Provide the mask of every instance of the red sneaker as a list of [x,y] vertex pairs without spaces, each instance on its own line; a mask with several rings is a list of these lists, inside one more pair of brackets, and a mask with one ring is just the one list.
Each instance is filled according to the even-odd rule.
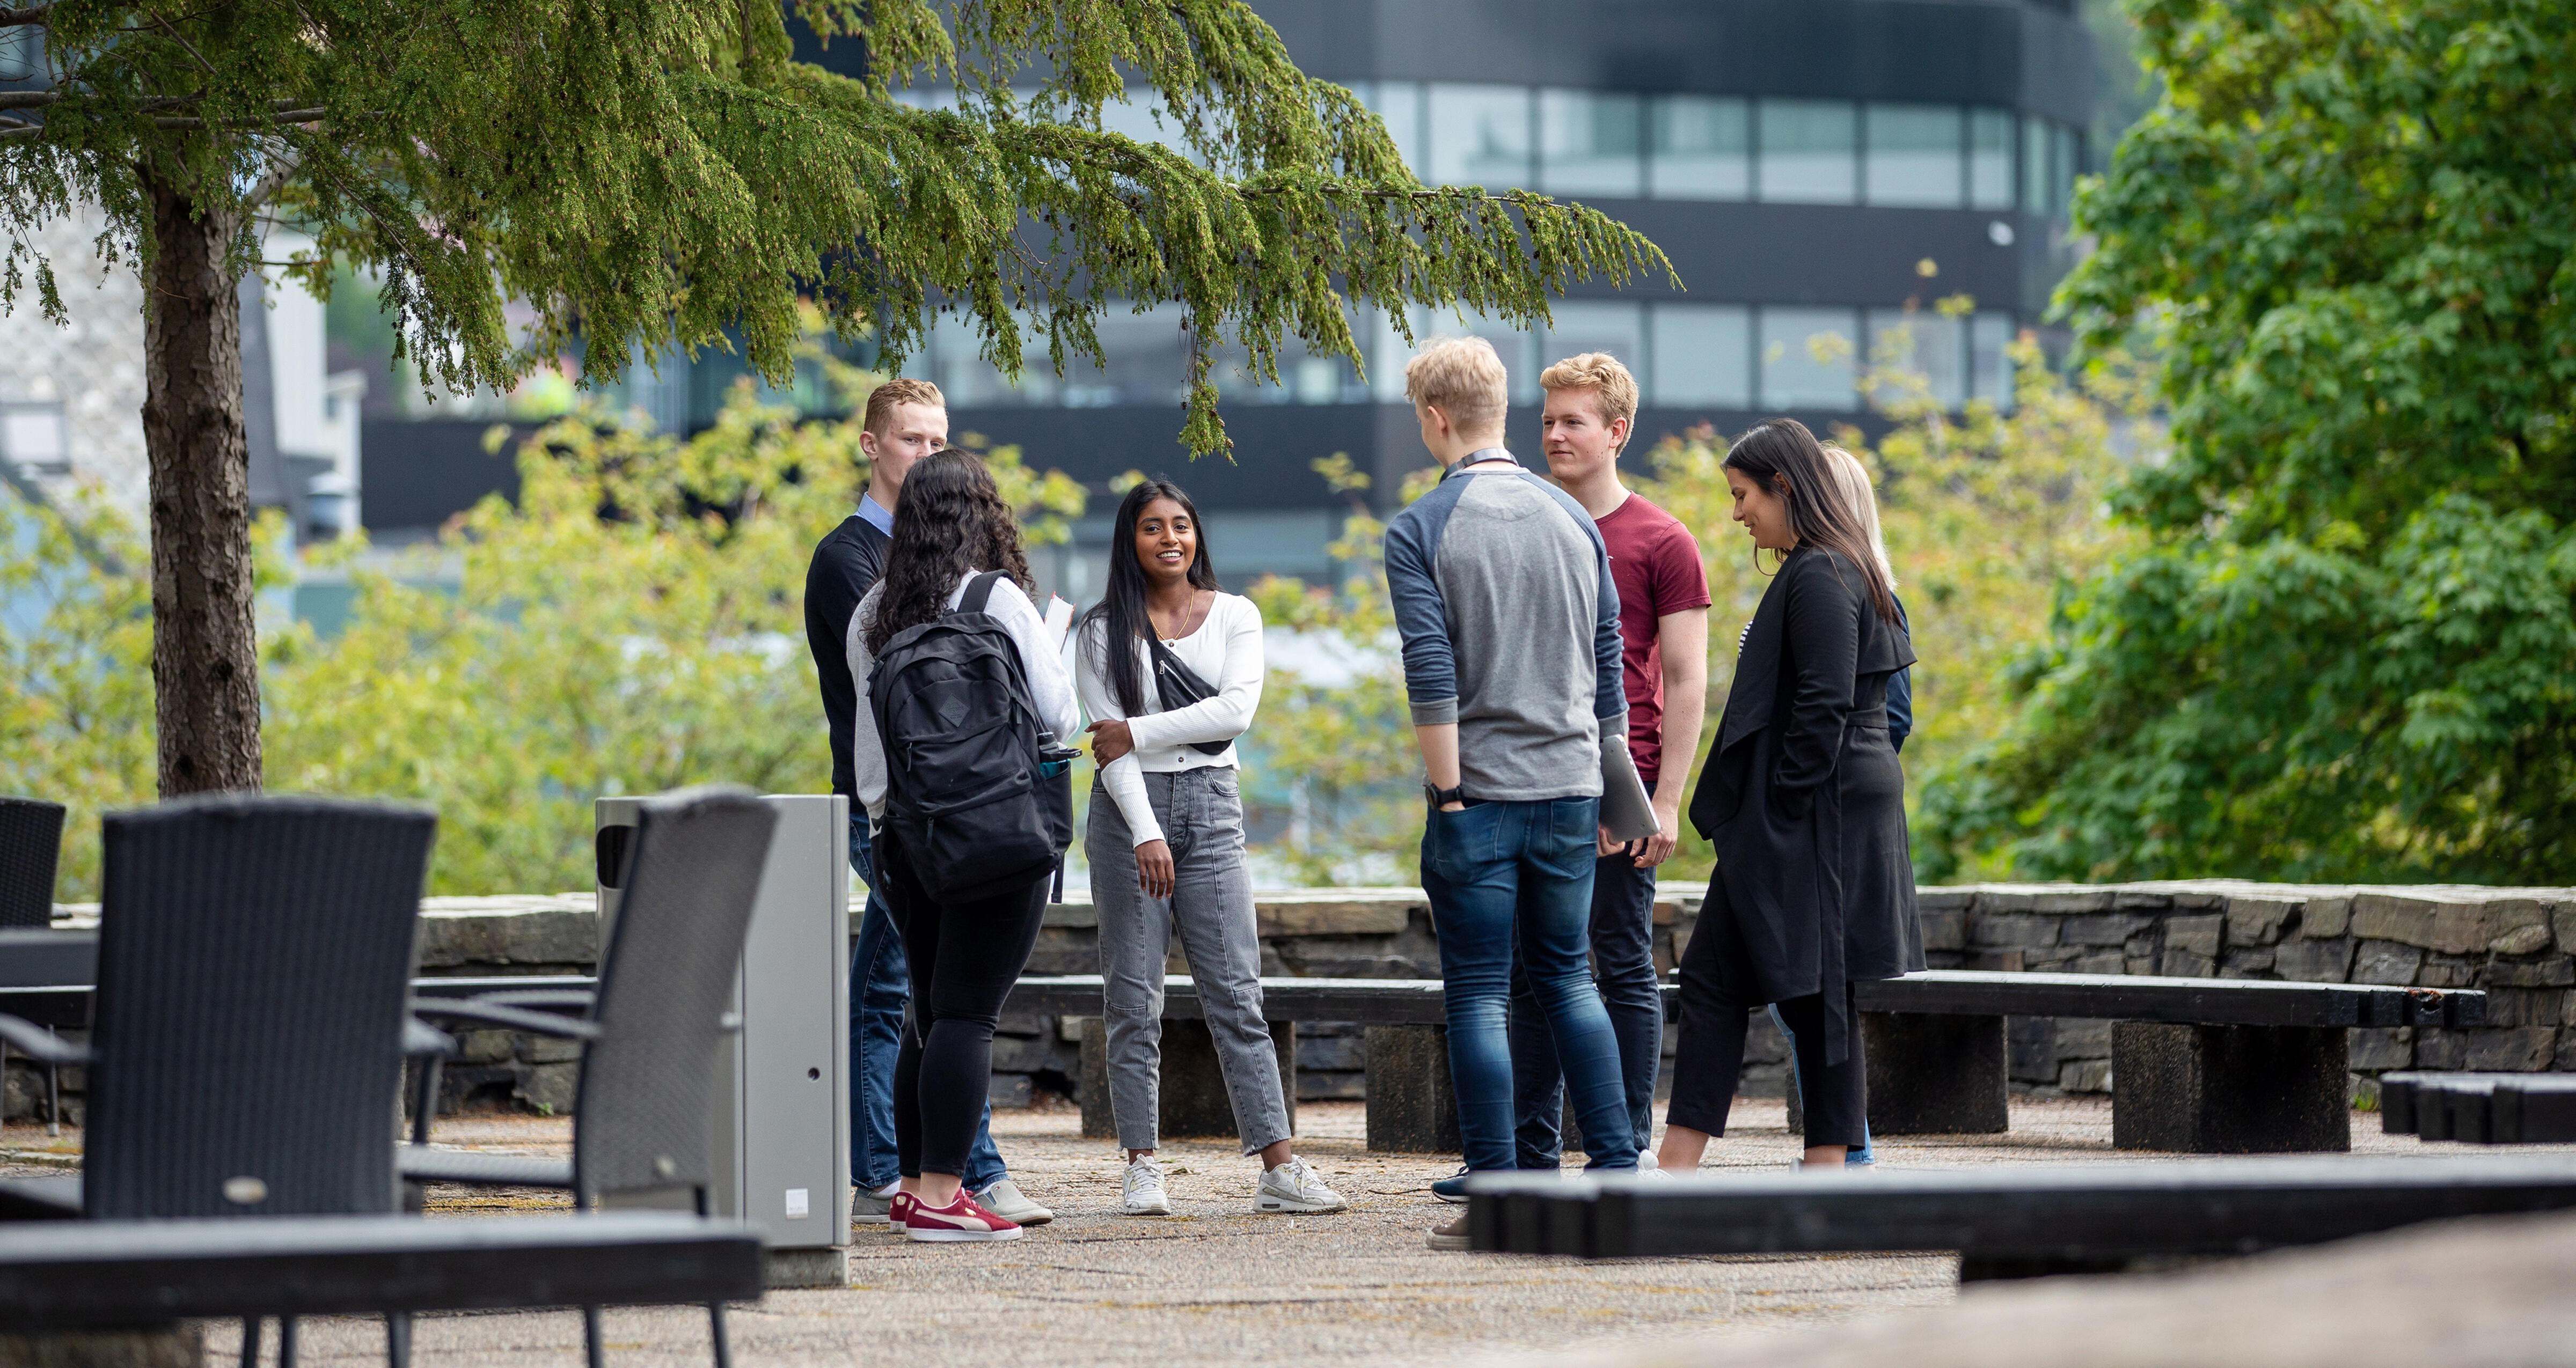
[[889,1224],[898,1231],[907,1228],[912,1210],[918,1205],[916,1197],[912,1193],[899,1191],[892,1199],[889,1215]]
[[934,1207],[917,1199],[901,1215],[910,1240],[928,1242],[981,1242],[1019,1239],[1024,1232],[1021,1226],[982,1209],[962,1188],[947,1207]]

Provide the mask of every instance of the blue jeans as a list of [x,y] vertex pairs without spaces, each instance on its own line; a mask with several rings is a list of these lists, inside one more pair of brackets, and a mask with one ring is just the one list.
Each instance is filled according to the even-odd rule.
[[[1803,1085],[1800,1081],[1795,1053],[1795,1035],[1782,1017],[1778,1007],[1775,1003],[1766,1009],[1775,1026],[1792,1047],[1790,1063],[1791,1074],[1790,1087],[1801,1089],[1800,1094],[1804,1098]],[[1864,1118],[1862,1125],[1862,1145],[1847,1151],[1846,1166],[1874,1166],[1874,1151]]]
[[1514,1101],[1508,1018],[1515,951],[1546,1022],[1589,1151],[1588,1169],[1634,1169],[1638,1151],[1630,1122],[1617,1039],[1588,969],[1588,940],[1598,809],[1596,798],[1483,802],[1456,812],[1430,812],[1422,849],[1422,874],[1442,958],[1450,1060],[1467,1166],[1478,1171],[1514,1169]]
[[[1625,852],[1595,860],[1588,934],[1594,977],[1617,1038],[1630,1125],[1640,1150],[1650,1145],[1665,1012],[1653,956],[1653,918],[1657,882],[1654,868],[1639,868]],[[1514,965],[1510,1041],[1515,1080],[1516,1150],[1520,1168],[1553,1171],[1561,1165],[1562,1076],[1543,1013],[1521,967]]]
[[[894,1081],[910,990],[907,961],[899,932],[878,886],[864,812],[853,815],[849,837],[851,867],[870,888],[850,968],[851,1148],[852,1182],[863,1191],[872,1192],[900,1179],[894,1119]],[[960,1176],[968,1191],[979,1192],[1009,1175],[990,1135],[988,1103],[967,1160],[968,1172]]]

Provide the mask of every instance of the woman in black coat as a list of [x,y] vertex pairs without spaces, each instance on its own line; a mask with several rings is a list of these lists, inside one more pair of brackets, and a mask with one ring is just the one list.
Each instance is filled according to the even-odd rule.
[[1690,808],[1691,822],[1716,846],[1718,865],[1680,968],[1681,1019],[1673,1094],[1659,1164],[1668,1170],[1695,1170],[1711,1137],[1722,1135],[1742,1063],[1748,1009],[1775,1004],[1793,1034],[1806,1103],[1806,1165],[1841,1167],[1847,1147],[1865,1143],[1864,1060],[1850,984],[1924,968],[1903,805],[1903,777],[1887,731],[1886,681],[1917,659],[1866,533],[1809,429],[1792,420],[1774,418],[1738,437],[1725,463],[1735,513],[1760,550],[1781,554],[1780,567],[1743,638],[1728,702]]

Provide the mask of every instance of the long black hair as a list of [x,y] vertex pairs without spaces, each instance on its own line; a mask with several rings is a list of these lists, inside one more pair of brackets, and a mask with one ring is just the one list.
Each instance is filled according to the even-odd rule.
[[1101,663],[1122,711],[1133,717],[1143,708],[1145,686],[1134,643],[1155,631],[1148,612],[1146,578],[1136,546],[1137,527],[1144,509],[1157,499],[1177,503],[1188,518],[1195,536],[1195,553],[1186,575],[1193,589],[1217,590],[1221,587],[1213,568],[1205,530],[1193,502],[1177,485],[1162,479],[1148,479],[1129,490],[1117,511],[1111,543],[1107,582],[1103,597],[1085,616],[1084,629],[1098,628],[1096,639],[1104,657]]
[[1852,563],[1863,576],[1874,610],[1889,624],[1898,621],[1893,590],[1858,511],[1851,506],[1822,446],[1807,427],[1792,418],[1768,418],[1734,439],[1723,465],[1749,475],[1761,487],[1784,502],[1798,545],[1833,551]]
[[961,579],[975,570],[1004,570],[1025,592],[1033,589],[1016,521],[980,457],[952,448],[921,459],[906,474],[893,514],[893,530],[881,581],[883,591],[865,639],[871,653],[881,653],[895,634],[938,617]]

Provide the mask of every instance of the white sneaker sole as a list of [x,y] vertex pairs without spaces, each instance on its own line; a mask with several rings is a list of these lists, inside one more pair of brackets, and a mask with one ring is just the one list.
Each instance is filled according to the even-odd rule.
[[1025,1215],[1020,1215],[1004,1211],[994,1210],[988,1207],[992,1214],[1024,1227],[1031,1227],[1047,1224],[1055,1218],[1052,1209]]
[[1171,1209],[1167,1201],[1148,1204],[1130,1203],[1123,1205],[1123,1214],[1131,1216],[1167,1216],[1171,1214]]
[[915,1242],[996,1242],[1020,1239],[1025,1231],[1017,1228],[999,1231],[983,1231],[938,1227],[911,1226],[907,1228],[908,1237]]
[[1324,1204],[1264,1193],[1257,1197],[1255,1210],[1265,1213],[1298,1214],[1325,1214],[1345,1211],[1348,1206],[1347,1200]]
[[1426,1247],[1435,1250],[1468,1250],[1473,1246],[1469,1237],[1444,1235],[1434,1232],[1426,1235]]

